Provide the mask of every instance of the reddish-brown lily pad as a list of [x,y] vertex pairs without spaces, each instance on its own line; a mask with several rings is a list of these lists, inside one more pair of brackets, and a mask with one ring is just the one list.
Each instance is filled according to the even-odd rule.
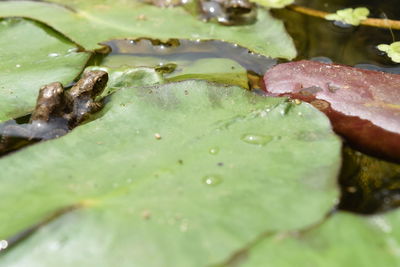
[[287,96],[311,103],[329,117],[335,131],[344,137],[347,141],[363,151],[394,160],[400,161],[400,75],[360,69],[338,64],[329,64],[303,60],[305,61],[292,62],[278,65],[268,71],[264,77],[264,88],[270,96]]

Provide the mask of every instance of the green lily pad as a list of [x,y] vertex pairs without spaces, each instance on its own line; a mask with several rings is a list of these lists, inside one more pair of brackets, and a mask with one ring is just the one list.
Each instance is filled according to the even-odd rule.
[[[267,98],[253,94],[239,87],[218,85],[206,81],[189,81],[161,85],[124,88],[112,94],[97,119],[76,128],[64,137],[35,145],[1,159],[0,196],[0,239],[12,240],[10,237],[39,222],[44,222],[34,234],[17,245],[4,250],[0,260],[6,266],[87,266],[110,266],[118,262],[118,266],[205,266],[220,262],[265,232],[301,229],[322,219],[338,199],[336,179],[340,163],[340,140],[333,134],[328,119],[306,102],[298,105],[283,98]],[[65,213],[46,222],[48,215]]]
[[173,65],[177,68],[170,73],[165,73],[164,76],[167,81],[180,81],[190,79],[202,79],[223,84],[236,85],[248,89],[248,84],[247,71],[240,64],[233,60],[224,58],[206,58],[193,61],[185,60],[175,60],[171,61],[154,57],[145,57],[129,55],[112,55],[105,58],[101,64],[110,68],[108,69],[122,69],[128,66],[132,68],[138,67],[159,68],[163,66]]
[[197,60],[189,65],[178,70],[166,76],[168,80],[173,81],[180,81],[188,79],[202,79],[214,82],[223,83],[227,84],[240,86],[244,88],[248,88],[248,81],[246,71],[241,65],[234,61],[229,59],[213,58],[206,58]]
[[0,96],[1,100],[0,117],[0,121],[23,115],[31,111],[34,106],[38,91],[41,86],[51,82],[58,81],[64,84],[71,83],[82,70],[90,56],[90,53],[82,52],[77,52],[77,46],[54,31],[35,22],[19,19],[2,19],[0,23]]
[[165,80],[162,75],[153,68],[143,67],[131,68],[127,67],[111,68],[104,66],[89,66],[84,70],[102,70],[107,72],[109,76],[109,81],[106,89],[100,97],[104,97],[124,87],[145,86],[165,83]]
[[113,39],[130,38],[135,39],[144,37],[165,40],[172,38],[180,39],[203,40],[216,39],[238,44],[260,54],[267,56],[291,59],[296,56],[296,51],[292,40],[286,32],[282,22],[273,18],[266,10],[258,9],[257,22],[251,25],[226,27],[218,24],[203,22],[180,7],[163,9],[137,1],[114,0],[104,1],[97,0],[95,1],[68,1],[66,6],[50,3],[26,1],[10,1],[0,2],[0,16],[20,16],[35,19],[47,24],[61,32],[88,50],[97,49],[101,47],[98,43]]
[[400,211],[395,211],[388,214],[368,217],[362,217],[345,213],[334,214],[332,218],[328,218],[322,225],[318,226],[311,230],[304,233],[280,233],[269,237],[258,244],[247,253],[248,257],[241,266],[247,267],[258,266],[264,266],[267,261],[270,266],[324,266],[328,267],[343,266],[361,266],[370,267],[381,266],[394,267],[400,265],[400,231],[397,226],[400,219]]

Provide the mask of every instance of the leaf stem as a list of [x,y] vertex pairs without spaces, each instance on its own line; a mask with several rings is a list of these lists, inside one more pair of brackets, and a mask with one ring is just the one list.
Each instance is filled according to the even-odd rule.
[[[368,18],[366,19],[361,21],[360,23],[361,25],[374,27],[390,29],[396,30],[400,30],[400,21],[396,20],[384,19],[372,18]],[[330,13],[318,10],[293,4],[286,6],[287,9],[303,14],[315,17],[317,17],[325,19],[325,16],[329,14]]]

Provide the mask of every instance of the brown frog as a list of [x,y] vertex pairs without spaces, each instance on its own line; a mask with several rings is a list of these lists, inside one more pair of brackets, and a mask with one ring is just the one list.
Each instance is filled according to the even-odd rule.
[[215,19],[219,23],[225,25],[234,25],[249,24],[254,22],[256,18],[256,5],[247,0],[142,0],[143,2],[160,7],[168,7],[183,6],[190,13],[195,13],[200,12],[202,19],[207,21]]
[[20,124],[13,120],[0,124],[0,154],[14,150],[26,143],[56,138],[66,134],[70,130],[78,125],[88,117],[92,113],[96,112],[102,107],[101,102],[95,101],[96,97],[101,94],[108,81],[108,76],[107,72],[96,70],[84,72],[83,76],[69,91],[65,92],[63,86],[58,82],[51,83],[40,88],[35,108],[28,123]]
[[69,126],[73,128],[80,124],[83,121],[91,114],[96,112],[101,109],[102,103],[94,99],[100,95],[103,91],[108,81],[108,76],[107,72],[100,70],[94,70],[92,71],[88,71],[84,73],[82,78],[68,91],[65,94],[66,113],[64,116],[68,121]]
[[226,25],[236,25],[253,23],[256,18],[256,6],[248,0],[199,0],[200,8],[203,15],[203,19],[207,20],[216,19],[220,23]]

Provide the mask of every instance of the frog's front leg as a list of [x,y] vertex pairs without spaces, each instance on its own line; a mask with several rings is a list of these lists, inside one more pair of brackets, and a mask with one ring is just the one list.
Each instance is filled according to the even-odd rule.
[[103,105],[101,102],[89,101],[85,104],[85,107],[78,112],[77,113],[76,124],[78,125],[87,119],[90,115],[95,113],[102,109]]
[[97,102],[93,101],[90,99],[84,99],[86,100],[81,100],[76,102],[71,113],[65,115],[64,118],[66,118],[69,122],[70,128],[73,128],[77,126],[84,121],[92,114],[98,111],[102,108],[103,104],[101,102]]
[[93,102],[89,103],[89,106],[90,112],[88,112],[92,114],[97,112],[101,110],[103,106],[103,103],[99,101],[95,102]]

